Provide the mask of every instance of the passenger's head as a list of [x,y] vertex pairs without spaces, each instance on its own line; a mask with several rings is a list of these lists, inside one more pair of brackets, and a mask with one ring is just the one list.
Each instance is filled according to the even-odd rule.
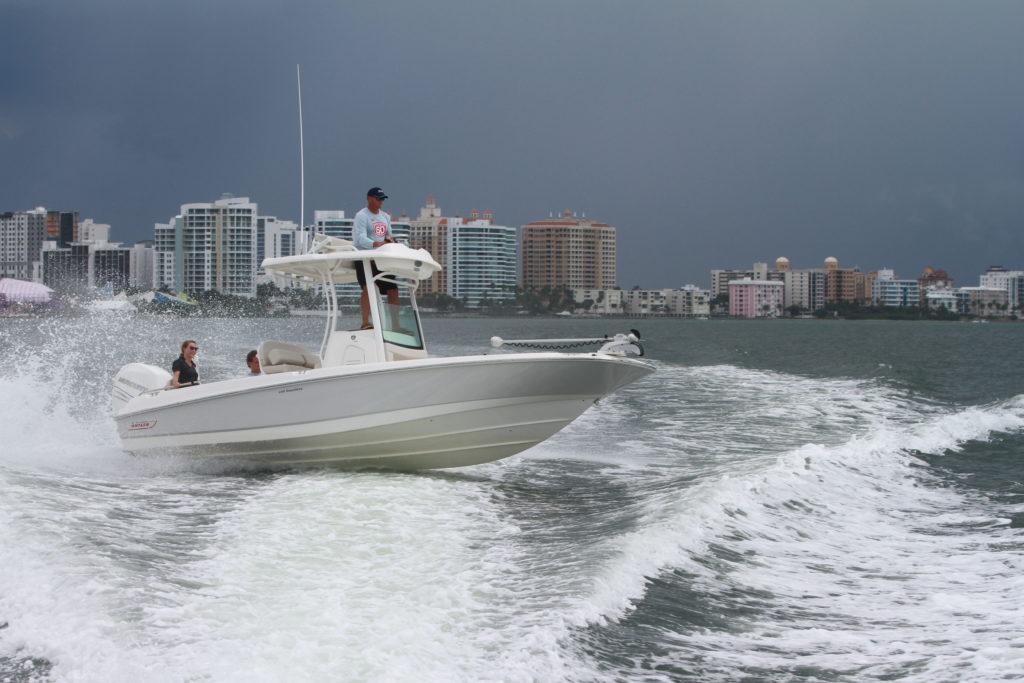
[[183,355],[188,351],[194,352],[198,350],[198,346],[196,340],[187,340],[181,343],[181,351]]
[[261,373],[261,368],[260,363],[256,349],[249,351],[246,357],[246,362],[252,373]]

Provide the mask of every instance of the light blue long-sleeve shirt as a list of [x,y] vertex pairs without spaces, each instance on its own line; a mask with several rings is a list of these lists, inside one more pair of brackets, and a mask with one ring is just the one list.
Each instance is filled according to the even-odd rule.
[[368,208],[363,208],[356,214],[352,231],[352,240],[355,247],[361,250],[374,248],[373,242],[382,242],[388,237],[392,237],[390,218],[388,214],[382,210],[374,215]]

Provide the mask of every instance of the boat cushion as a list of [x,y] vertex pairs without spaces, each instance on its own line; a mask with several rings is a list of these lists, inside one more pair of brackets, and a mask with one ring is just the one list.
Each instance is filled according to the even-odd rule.
[[321,368],[321,361],[318,355],[296,345],[288,344],[281,342],[267,341],[260,344],[259,351],[260,361],[263,372],[269,374],[292,371]]

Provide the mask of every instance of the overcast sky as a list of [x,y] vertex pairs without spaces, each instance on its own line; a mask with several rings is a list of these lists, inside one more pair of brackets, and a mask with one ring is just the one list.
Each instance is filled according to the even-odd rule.
[[300,204],[296,64],[302,65],[307,220],[315,209],[359,210],[370,185],[385,187],[391,213],[415,215],[431,194],[447,216],[491,209],[498,223],[517,226],[568,209],[618,227],[619,286],[652,288],[709,285],[709,268],[742,267],[786,255],[794,268],[819,267],[827,255],[867,271],[887,267],[914,278],[927,266],[946,268],[960,285],[973,284],[990,263],[1024,269],[1024,3],[1017,0],[760,0],[377,0],[370,2],[291,0],[0,0],[0,212],[46,206],[112,225],[113,240],[152,239],[153,225],[177,214],[182,203],[212,201],[225,192],[252,198],[265,214],[298,221]]

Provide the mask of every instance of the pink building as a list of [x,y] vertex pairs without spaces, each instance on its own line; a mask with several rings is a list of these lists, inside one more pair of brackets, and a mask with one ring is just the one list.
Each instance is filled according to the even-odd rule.
[[778,317],[782,314],[784,298],[784,283],[776,281],[741,279],[729,282],[729,312],[731,316],[750,318]]

